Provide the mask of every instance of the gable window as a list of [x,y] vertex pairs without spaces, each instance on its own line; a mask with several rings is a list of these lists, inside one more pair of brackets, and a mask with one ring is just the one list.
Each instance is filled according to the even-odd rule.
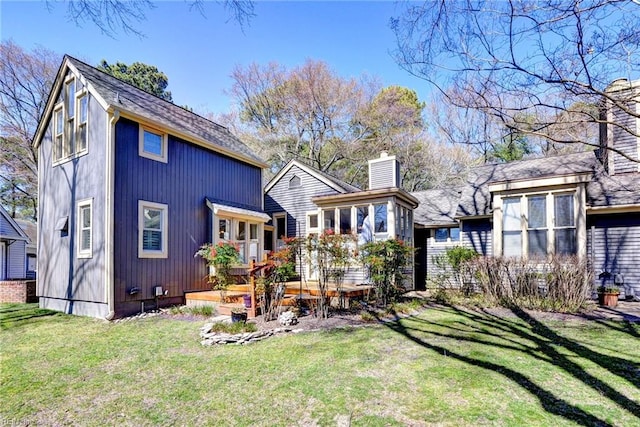
[[77,234],[77,241],[78,249],[77,253],[78,258],[92,258],[92,200],[90,199],[78,202],[77,217],[77,226],[76,230]]
[[162,162],[167,164],[167,138],[166,134],[156,130],[151,129],[141,125],[139,133],[139,156]]
[[290,179],[289,184],[289,189],[301,188],[301,181],[300,177],[296,176],[294,176]]
[[53,160],[56,161],[63,158],[63,152],[64,130],[64,121],[62,105],[54,110],[54,115],[53,124],[54,129],[53,132],[54,136],[53,141]]
[[86,89],[79,88],[75,78],[71,77],[65,83],[60,95],[60,102],[55,107],[53,113],[53,126],[52,159],[54,164],[63,162],[87,153],[88,139],[88,115],[89,95]]
[[76,140],[77,144],[77,151],[82,152],[87,150],[87,136],[88,108],[88,96],[85,91],[79,95],[77,99],[78,113],[77,136]]
[[460,231],[459,227],[442,227],[434,230],[434,238],[435,242],[440,243],[456,242],[460,240]]
[[150,202],[140,200],[138,204],[139,225],[138,248],[138,258],[167,258],[168,254],[168,205]]

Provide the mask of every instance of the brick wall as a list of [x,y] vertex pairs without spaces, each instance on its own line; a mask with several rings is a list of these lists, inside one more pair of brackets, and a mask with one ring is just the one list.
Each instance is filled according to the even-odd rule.
[[25,303],[38,302],[38,299],[36,295],[36,281],[30,280],[13,280],[11,281],[0,281],[0,303]]

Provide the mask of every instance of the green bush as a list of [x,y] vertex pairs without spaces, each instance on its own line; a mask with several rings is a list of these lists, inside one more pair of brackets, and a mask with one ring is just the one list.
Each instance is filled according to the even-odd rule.
[[401,240],[395,239],[389,239],[367,243],[362,246],[362,250],[360,258],[363,264],[368,271],[371,279],[375,287],[376,299],[377,303],[384,306],[393,301],[405,291],[403,282],[405,278],[402,270],[409,264],[413,255],[413,248],[406,246]]

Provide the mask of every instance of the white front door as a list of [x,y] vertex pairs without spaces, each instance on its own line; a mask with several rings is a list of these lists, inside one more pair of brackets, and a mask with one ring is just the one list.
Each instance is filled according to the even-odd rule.
[[6,249],[5,242],[0,242],[0,280],[4,280],[6,277],[5,273],[6,267]]

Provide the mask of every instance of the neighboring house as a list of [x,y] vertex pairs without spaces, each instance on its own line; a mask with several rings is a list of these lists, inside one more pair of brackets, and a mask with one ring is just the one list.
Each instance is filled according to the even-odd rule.
[[35,279],[37,270],[37,224],[31,221],[20,219],[16,219],[16,222],[22,229],[28,237],[30,242],[26,244],[26,279]]
[[263,224],[269,219],[262,211],[262,169],[266,165],[225,128],[193,113],[136,88],[76,59],[65,55],[34,139],[39,158],[38,279],[40,306],[61,311],[110,319],[140,311],[144,307],[183,302],[185,292],[208,289],[206,262],[193,256],[201,245],[208,242],[233,241],[241,247],[243,259],[258,258],[263,250]]
[[27,276],[26,250],[31,241],[26,233],[1,205],[0,207],[0,280],[25,279]]
[[[407,192],[400,188],[400,167],[395,157],[383,153],[380,158],[369,161],[369,190],[364,191],[341,181],[329,175],[295,160],[290,161],[265,187],[265,212],[272,217],[272,228],[268,229],[267,241],[272,236],[272,246],[276,249],[282,244],[282,237],[299,237],[304,238],[313,233],[318,234],[330,229],[337,234],[351,234],[357,237],[358,244],[380,239],[399,238],[412,246],[413,236],[413,210],[417,205],[417,200]],[[355,284],[367,282],[365,270],[356,263],[348,270],[343,282]],[[302,273],[306,278],[315,279],[315,272],[307,268]],[[413,279],[413,265],[410,264],[408,274]],[[412,279],[408,286],[413,287]]]
[[[416,231],[416,246],[420,247],[416,262],[419,267],[416,274],[419,288],[437,272],[432,257],[456,245],[469,247],[484,255],[507,256],[534,258],[546,257],[550,254],[570,254],[588,260],[594,269],[597,284],[619,282],[625,295],[640,295],[640,177],[640,137],[634,137],[617,126],[601,126],[601,148],[597,151],[500,164],[484,165],[471,170],[466,183],[459,188],[418,192],[412,194],[421,201],[415,213]],[[618,123],[637,135],[640,130],[640,119],[610,107],[607,114]],[[640,82],[617,81],[608,89],[612,92],[634,90],[637,98],[640,91]],[[639,114],[639,99],[627,107]],[[606,149],[606,147],[621,151],[624,155]]]

